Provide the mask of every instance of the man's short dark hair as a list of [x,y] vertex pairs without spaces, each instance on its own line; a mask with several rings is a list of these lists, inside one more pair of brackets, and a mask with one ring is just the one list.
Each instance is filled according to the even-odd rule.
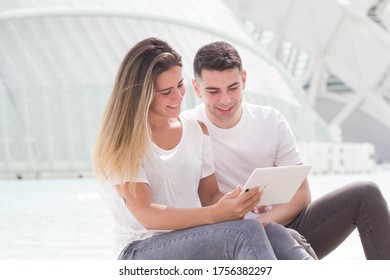
[[242,62],[239,54],[237,50],[231,45],[226,42],[222,41],[218,41],[205,45],[198,50],[195,56],[193,63],[193,67],[195,78],[201,78],[201,71],[204,69],[209,70],[213,70],[222,71],[228,69],[238,68],[240,72],[243,70],[242,66]]

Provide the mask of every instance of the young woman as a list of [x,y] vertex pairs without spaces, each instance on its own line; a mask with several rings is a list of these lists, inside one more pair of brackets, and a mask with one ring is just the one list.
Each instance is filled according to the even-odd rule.
[[[115,221],[116,240],[120,250],[119,259],[274,259],[281,258],[310,259],[303,248],[299,246],[282,226],[271,224],[265,227],[256,221],[242,219],[260,200],[261,192],[255,188],[240,196],[240,187],[227,194],[220,193],[214,174],[213,159],[210,140],[204,125],[194,120],[179,118],[185,88],[183,82],[181,57],[164,41],[154,38],[148,38],[136,44],[126,55],[119,69],[113,90],[105,110],[94,153],[95,172],[99,179],[108,182],[111,186],[111,196],[112,210]],[[276,253],[271,243],[282,240],[286,245],[285,250]]]

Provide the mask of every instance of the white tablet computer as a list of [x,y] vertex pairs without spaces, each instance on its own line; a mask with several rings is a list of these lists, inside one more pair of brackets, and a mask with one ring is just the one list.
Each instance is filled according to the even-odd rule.
[[302,183],[309,173],[311,169],[311,165],[296,165],[292,166],[269,167],[265,168],[255,168],[245,184],[242,192],[244,192],[248,189],[258,186],[263,189],[263,194],[259,206],[264,205],[271,205],[275,204],[286,203],[290,201]]

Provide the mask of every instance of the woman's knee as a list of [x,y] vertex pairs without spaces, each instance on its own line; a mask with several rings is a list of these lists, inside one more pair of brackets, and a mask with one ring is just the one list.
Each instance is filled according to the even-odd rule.
[[[228,251],[232,251],[234,256],[233,259],[277,259],[273,251],[271,244],[268,239],[262,224],[255,220],[246,220],[240,220],[221,223],[223,229],[227,230],[222,232],[228,235],[232,239],[228,247],[234,249]],[[225,244],[226,236],[221,241]]]
[[245,240],[251,244],[259,243],[259,241],[264,242],[268,242],[267,234],[266,233],[264,228],[262,224],[255,220],[249,220],[243,219],[245,220],[240,220],[236,221],[228,222],[227,228],[234,231],[235,232],[235,236],[236,238],[241,240]]
[[264,229],[261,223],[260,223],[255,220],[243,219],[245,220],[241,220],[225,222],[228,227],[237,231],[245,236],[252,236],[257,234],[258,233],[263,233]]

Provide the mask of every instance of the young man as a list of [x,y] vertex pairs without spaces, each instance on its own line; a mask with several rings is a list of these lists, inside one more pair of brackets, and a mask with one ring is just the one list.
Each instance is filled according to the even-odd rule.
[[[296,146],[295,138],[287,122],[280,112],[271,107],[253,105],[242,101],[246,80],[246,73],[243,69],[241,59],[236,49],[226,42],[214,42],[199,49],[194,59],[194,75],[193,86],[198,97],[203,99],[203,103],[184,113],[184,115],[201,120],[206,126],[212,139],[214,154],[217,180],[222,191],[227,192],[238,184],[243,185],[254,168],[303,164]],[[373,182],[358,182],[348,185],[326,195],[311,203],[309,183],[306,178],[290,203],[276,205],[255,218],[260,222],[275,222],[297,231],[304,236],[314,249],[319,259],[323,258],[341,244],[357,226],[364,251],[367,259],[390,259],[390,218],[388,206],[378,187]]]

